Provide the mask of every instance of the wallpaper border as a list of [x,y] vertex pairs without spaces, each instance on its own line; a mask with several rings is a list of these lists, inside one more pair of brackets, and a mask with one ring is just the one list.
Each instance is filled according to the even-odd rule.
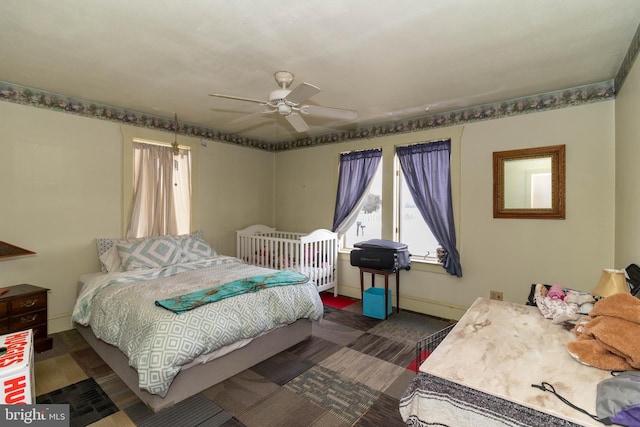
[[[496,119],[516,115],[567,107],[607,100],[615,97],[615,79],[604,82],[498,102],[480,105],[398,121],[376,124],[345,131],[290,141],[271,143],[222,132],[215,129],[206,128],[178,121],[178,134],[269,151],[282,151],[350,141],[457,125],[478,121]],[[0,81],[0,100],[20,104],[130,125],[171,132],[175,132],[173,120],[161,117],[65,96],[19,85],[8,82]]]

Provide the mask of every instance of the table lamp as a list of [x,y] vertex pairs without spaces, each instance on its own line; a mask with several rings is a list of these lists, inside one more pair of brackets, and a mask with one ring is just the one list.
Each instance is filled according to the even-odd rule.
[[630,292],[626,282],[625,270],[605,269],[602,272],[600,279],[597,285],[590,294],[596,296],[605,297],[619,293],[625,293],[629,294]]

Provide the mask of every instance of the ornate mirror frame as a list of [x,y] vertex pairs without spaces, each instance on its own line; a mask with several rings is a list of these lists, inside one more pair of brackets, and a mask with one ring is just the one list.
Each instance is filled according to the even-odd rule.
[[[493,153],[494,218],[518,218],[541,219],[565,219],[565,145],[551,146],[497,152]],[[507,162],[532,159],[541,159],[550,157],[551,163],[551,208],[531,208],[523,207],[505,208],[505,167]]]

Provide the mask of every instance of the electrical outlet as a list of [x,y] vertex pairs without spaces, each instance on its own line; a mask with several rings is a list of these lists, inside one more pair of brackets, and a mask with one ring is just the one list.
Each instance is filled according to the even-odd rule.
[[490,293],[490,299],[495,300],[503,301],[503,292],[501,291],[491,290]]

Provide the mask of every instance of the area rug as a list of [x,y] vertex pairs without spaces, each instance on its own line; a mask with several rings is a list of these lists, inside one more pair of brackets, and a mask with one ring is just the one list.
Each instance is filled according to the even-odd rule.
[[117,412],[119,410],[92,377],[85,380],[39,396],[35,399],[37,404],[69,404],[70,414],[70,426],[85,426]]
[[347,378],[321,366],[316,366],[301,374],[285,385],[289,389],[308,398],[316,404],[333,413],[348,424],[352,425],[369,409],[382,393]]
[[[199,426],[203,425],[212,426],[230,426],[233,421],[233,417],[224,411],[216,404],[201,394],[197,394],[188,399],[178,403],[170,410],[162,411],[141,419],[137,419],[133,414],[128,412],[129,417],[135,422],[136,426],[141,427],[162,427],[171,426],[175,427],[184,426]],[[234,425],[243,425],[239,423]]]
[[333,294],[325,292],[321,292],[320,295],[322,301],[325,306],[327,306],[338,309],[342,309],[356,302],[358,300],[350,298],[341,296],[333,296]]

